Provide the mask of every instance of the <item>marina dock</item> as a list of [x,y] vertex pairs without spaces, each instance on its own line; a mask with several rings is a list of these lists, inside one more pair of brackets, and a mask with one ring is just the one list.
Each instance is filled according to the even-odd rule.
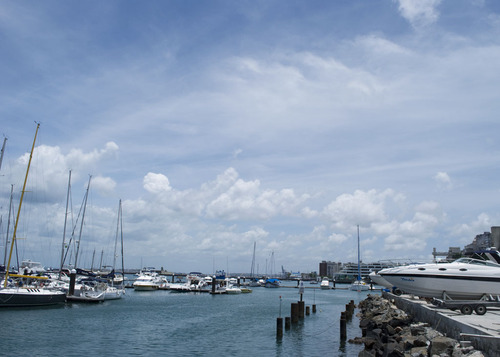
[[435,329],[450,337],[460,341],[469,341],[476,349],[484,351],[498,351],[500,344],[500,308],[496,307],[489,307],[485,315],[480,316],[476,314],[464,315],[458,310],[454,311],[447,309],[435,306],[425,300],[415,298],[410,295],[405,295],[397,296],[387,292],[382,292],[383,297],[392,301],[400,309],[411,315],[418,321],[427,323]]

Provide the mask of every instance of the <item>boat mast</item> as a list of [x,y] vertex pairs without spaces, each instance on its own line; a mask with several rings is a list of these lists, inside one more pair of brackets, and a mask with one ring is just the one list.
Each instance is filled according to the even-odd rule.
[[356,280],[360,281],[361,279],[360,259],[360,248],[359,231],[359,225],[357,225],[357,234],[358,256],[358,279]]
[[121,251],[122,269],[122,285],[124,285],[125,281],[124,262],[124,256],[123,237],[123,229],[122,216],[122,212],[121,199],[120,202],[120,227],[121,245]]
[[13,189],[14,185],[11,185],[11,190],[9,208],[9,212],[7,225],[6,238],[4,256],[4,260],[3,258],[4,265],[4,267],[7,262],[7,255],[9,240],[9,235],[11,219],[12,206],[13,196]]
[[256,246],[256,242],[254,241],[253,257],[252,261],[251,270],[251,277],[254,277],[255,269],[255,256]]
[[121,198],[119,201],[118,215],[117,220],[117,224],[115,240],[114,248],[113,267],[112,266],[113,271],[115,270],[117,253],[117,249],[118,237],[120,225],[121,207]]
[[66,230],[67,222],[68,210],[70,193],[71,183],[71,169],[69,172],[68,184],[67,193],[67,197],[65,215],[62,246],[61,255],[60,269],[59,272],[59,278],[61,277],[63,266],[64,260],[65,244]]
[[7,137],[4,137],[4,139],[0,155],[0,170],[1,168],[3,159]]
[[39,127],[40,127],[40,123],[37,123],[36,130],[30,155],[28,163],[24,182],[23,187],[21,193],[20,202],[17,213],[11,245],[10,250],[8,262],[4,279],[4,287],[7,287],[10,266],[13,249],[15,243],[18,224],[24,195],[30,167],[34,149],[37,135]]
[[75,268],[77,268],[77,263],[79,252],[80,244],[82,233],[86,208],[91,179],[92,177],[90,174],[88,183],[84,200],[83,210],[81,223],[80,228],[79,237],[77,243],[77,247],[75,255]]

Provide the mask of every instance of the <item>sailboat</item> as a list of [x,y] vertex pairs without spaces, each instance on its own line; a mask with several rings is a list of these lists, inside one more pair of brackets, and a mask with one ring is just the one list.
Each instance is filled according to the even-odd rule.
[[255,275],[255,256],[256,246],[256,242],[254,242],[253,255],[252,261],[250,278],[251,280],[248,285],[248,286],[252,287],[256,287],[261,286],[261,285]]
[[[111,300],[120,299],[125,293],[124,281],[125,277],[124,270],[123,244],[122,211],[122,202],[123,201],[119,200],[119,204],[118,213],[116,235],[115,239],[114,252],[113,266],[111,274],[109,274],[111,279],[105,291],[104,300]],[[120,236],[121,246],[122,270],[120,278],[115,277],[115,271],[117,252],[118,239]],[[115,287],[115,282],[121,282]]]
[[357,261],[358,269],[358,274],[356,280],[351,284],[350,289],[350,290],[357,291],[364,291],[369,290],[369,286],[363,281],[362,280],[361,276],[360,259],[360,249],[359,228],[359,224],[357,227],[357,236],[358,256],[358,263]]
[[[37,135],[40,125],[38,122],[28,163],[16,219],[11,243],[9,256],[4,279],[0,291],[0,307],[23,307],[42,306],[62,304],[66,301],[66,294],[62,291],[55,289],[44,287],[44,281],[48,277],[37,277],[29,275],[13,274],[10,271],[12,254],[16,240],[17,229],[23,200],[31,162],[35,145]],[[33,278],[37,283],[30,285],[23,285],[23,280],[28,281]],[[22,280],[14,280],[10,278],[18,278]]]

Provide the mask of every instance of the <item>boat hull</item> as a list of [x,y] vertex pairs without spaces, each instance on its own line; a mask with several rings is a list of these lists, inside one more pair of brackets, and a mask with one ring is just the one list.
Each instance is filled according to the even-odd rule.
[[66,302],[66,294],[61,291],[54,291],[46,289],[36,289],[14,288],[4,288],[0,290],[0,307],[27,307],[46,306],[62,304]]
[[454,263],[416,265],[397,268],[385,269],[379,272],[379,275],[395,287],[406,293],[422,297],[435,298],[442,298],[446,295],[453,299],[477,299],[486,294],[496,295],[500,295],[500,266],[481,266],[477,264]]
[[160,289],[158,285],[134,285],[133,287],[135,291],[152,291]]

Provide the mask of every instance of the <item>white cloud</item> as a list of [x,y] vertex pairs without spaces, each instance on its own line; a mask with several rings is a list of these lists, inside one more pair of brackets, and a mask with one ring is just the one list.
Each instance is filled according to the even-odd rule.
[[348,229],[348,227],[354,227],[359,224],[359,225],[367,227],[378,222],[383,222],[386,218],[385,205],[387,200],[395,197],[395,193],[389,189],[381,192],[374,190],[365,191],[357,190],[352,194],[343,194],[339,196],[323,210],[324,216],[331,220],[332,224],[336,227],[343,229]]
[[399,2],[399,10],[402,16],[407,20],[408,20],[413,27],[417,28],[429,25],[435,23],[439,17],[439,13],[437,9],[442,0],[393,0]]
[[439,188],[450,189],[453,187],[451,179],[449,175],[445,172],[438,172],[434,177],[434,179],[436,182]]
[[161,174],[152,173],[150,172],[145,176],[143,181],[145,189],[149,192],[154,194],[167,192],[172,190],[170,183],[168,179],[165,175]]

